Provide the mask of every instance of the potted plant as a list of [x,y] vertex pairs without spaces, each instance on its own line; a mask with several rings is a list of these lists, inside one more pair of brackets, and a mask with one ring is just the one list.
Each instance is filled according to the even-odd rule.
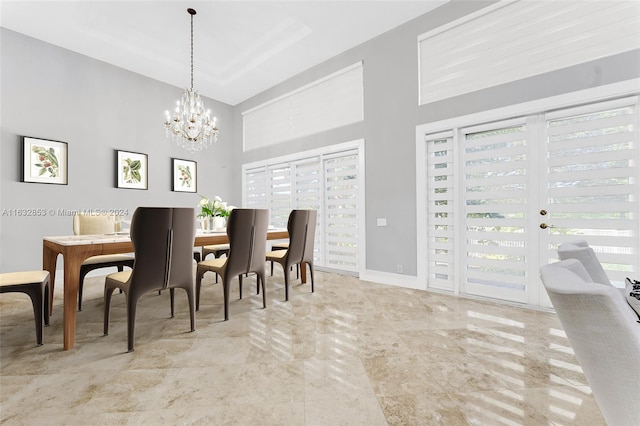
[[202,195],[198,194],[201,198],[199,205],[201,211],[197,216],[202,219],[202,228],[210,230],[223,229],[226,225],[226,219],[234,206],[230,206],[217,195],[212,200]]

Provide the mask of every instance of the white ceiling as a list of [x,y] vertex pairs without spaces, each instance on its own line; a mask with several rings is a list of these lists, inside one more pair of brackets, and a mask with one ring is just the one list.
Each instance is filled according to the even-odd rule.
[[1,26],[179,87],[189,87],[190,49],[190,16],[186,10],[190,6],[198,11],[194,19],[194,87],[203,95],[234,105],[311,67],[444,4],[448,0],[378,1],[147,1],[15,1],[1,0],[0,13]]

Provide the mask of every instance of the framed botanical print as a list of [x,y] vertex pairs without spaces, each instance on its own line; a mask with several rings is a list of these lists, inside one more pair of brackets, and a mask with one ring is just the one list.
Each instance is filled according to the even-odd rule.
[[185,160],[174,158],[172,160],[172,191],[179,192],[189,192],[193,193],[197,192],[197,163],[194,161]]
[[67,143],[58,141],[28,137],[23,137],[22,164],[22,181],[25,182],[67,185],[68,176],[67,169],[68,154]]
[[116,188],[139,189],[148,190],[148,158],[146,154],[133,152],[116,150]]

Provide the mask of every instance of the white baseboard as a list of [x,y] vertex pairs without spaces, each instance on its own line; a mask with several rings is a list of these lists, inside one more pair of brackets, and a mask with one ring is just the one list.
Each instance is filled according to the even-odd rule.
[[360,280],[368,281],[377,283],[422,290],[426,290],[426,285],[418,281],[417,277],[399,274],[370,270],[365,270],[359,274]]

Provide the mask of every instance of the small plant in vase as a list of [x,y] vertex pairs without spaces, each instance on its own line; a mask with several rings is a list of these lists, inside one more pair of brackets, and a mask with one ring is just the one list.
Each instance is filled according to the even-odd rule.
[[229,205],[218,196],[211,199],[202,195],[198,194],[201,198],[199,205],[201,211],[198,216],[201,220],[202,229],[208,230],[212,230],[224,228],[226,225],[226,219],[229,215],[230,211],[236,207]]

